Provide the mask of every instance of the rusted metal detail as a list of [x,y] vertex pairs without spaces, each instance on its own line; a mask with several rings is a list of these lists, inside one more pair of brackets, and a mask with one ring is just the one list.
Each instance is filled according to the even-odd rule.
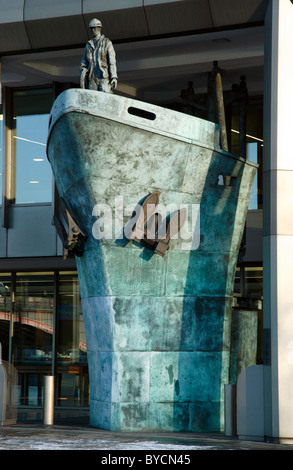
[[126,230],[129,234],[130,237],[133,241],[140,242],[145,236],[147,222],[154,216],[155,209],[158,204],[159,200],[159,192],[154,192],[149,195],[143,199],[142,203],[137,205],[136,210],[138,214],[138,219],[134,227],[128,226]]
[[248,99],[248,95],[246,82],[246,78],[245,76],[241,76],[241,81],[239,85],[240,102],[239,105],[239,155],[243,157],[246,157],[246,110]]
[[[154,251],[161,256],[164,256],[167,250],[169,249],[171,240],[176,237],[179,232],[186,222],[187,218],[187,212],[186,207],[182,209],[177,211],[171,215],[169,223],[166,232],[166,237],[163,239],[158,239],[157,244]],[[158,233],[160,233],[160,228],[158,228]]]
[[134,212],[138,213],[138,218],[135,224],[132,219],[126,224],[125,231],[126,237],[132,241],[140,243],[142,240],[148,247],[161,256],[164,256],[167,250],[169,249],[172,238],[176,238],[181,229],[187,221],[187,212],[186,208],[176,211],[164,219],[158,210],[159,196],[159,192],[155,192],[150,194],[142,200],[142,202],[137,205]]
[[[214,67],[216,75],[215,82],[216,102],[218,119],[220,130],[220,138],[221,146],[223,150],[228,152],[228,146],[227,133],[225,113],[224,99],[223,95],[222,82],[222,77],[220,69],[217,67],[216,63]],[[224,176],[224,184],[229,187],[230,184],[230,176]]]
[[216,87],[217,109],[220,129],[221,141],[221,146],[223,150],[228,151],[227,132],[226,126],[225,111],[223,95],[221,73],[217,71],[216,78]]
[[60,201],[60,216],[54,216],[54,221],[56,228],[58,234],[61,240],[63,247],[63,256],[65,260],[67,256],[68,257],[73,255],[77,256],[81,256],[83,252],[83,246],[85,241],[87,237],[80,229],[74,220],[64,202],[62,198]]
[[[220,121],[226,121],[221,127],[222,149],[231,152],[230,143],[229,139],[230,135],[229,125],[227,121],[226,111],[232,103],[239,105],[239,129],[237,129],[239,133],[239,155],[246,158],[246,110],[248,99],[248,95],[246,78],[243,74],[240,78],[240,83],[232,85],[231,90],[221,90],[222,86],[222,78],[224,71],[218,67],[218,61],[214,61],[212,70],[208,73],[207,88],[207,94],[195,95],[192,85],[192,82],[188,82],[188,88],[181,90],[181,95],[179,99],[168,106],[181,112],[206,119],[211,122],[218,123],[220,126]],[[218,107],[218,102],[217,91],[222,108],[221,115],[219,116]],[[226,137],[223,135],[226,127]]]

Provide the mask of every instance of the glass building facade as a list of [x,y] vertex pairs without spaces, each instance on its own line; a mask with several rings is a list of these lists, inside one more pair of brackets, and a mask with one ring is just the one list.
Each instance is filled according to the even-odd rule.
[[51,203],[53,192],[53,178],[51,169],[46,157],[46,145],[49,115],[53,100],[52,88],[44,89],[17,90],[10,94],[12,103],[7,116],[5,124],[9,124],[10,132],[7,136],[11,150],[11,159],[14,170],[11,174],[10,178],[11,190],[11,198],[14,204],[20,204]]
[[2,358],[14,365],[18,372],[18,407],[43,407],[43,381],[44,375],[54,375],[56,379],[56,390],[55,400],[57,408],[83,408],[89,406],[89,382],[87,360],[87,352],[83,318],[80,301],[77,273],[72,271],[30,272],[0,273],[0,332],[2,348]]
[[[49,115],[54,99],[53,85],[47,87],[21,88],[6,90],[6,99],[0,109],[0,182],[1,194],[0,209],[2,230],[0,236],[1,245],[0,266],[0,340],[3,360],[9,362],[16,368],[18,375],[18,409],[19,421],[40,421],[42,417],[44,390],[44,375],[51,375],[55,376],[55,418],[74,420],[82,416],[86,423],[89,415],[89,404],[90,394],[85,333],[79,291],[79,285],[74,259],[69,260],[69,263],[62,261],[62,248],[53,224],[53,217],[57,205],[55,187],[51,167],[46,156],[46,145]],[[48,217],[41,220],[39,216],[47,211]],[[5,264],[9,260],[9,269],[5,270]],[[37,247],[43,237],[42,247]],[[30,245],[30,253],[24,253]],[[48,253],[43,247],[50,246]],[[47,231],[51,231],[51,237],[47,236]],[[15,248],[11,241],[15,237]],[[37,269],[32,268],[37,262]],[[44,219],[46,224],[42,229]],[[6,174],[4,179],[4,166]],[[8,216],[4,215],[6,209]]]
[[[2,189],[3,171],[3,153],[4,155],[3,148],[3,117],[2,104],[0,104],[0,195],[2,195]],[[0,198],[0,202],[2,202],[1,200]]]
[[53,100],[52,89],[38,89],[34,90],[27,90],[15,91],[13,95],[13,132],[12,143],[16,158],[15,204],[27,203],[43,203],[52,202],[52,192],[53,180],[51,168],[46,156],[46,145],[49,115]]

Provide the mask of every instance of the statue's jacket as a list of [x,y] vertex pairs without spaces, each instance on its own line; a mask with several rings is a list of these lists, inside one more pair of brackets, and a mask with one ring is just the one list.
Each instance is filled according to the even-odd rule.
[[96,46],[93,39],[89,40],[86,45],[85,50],[81,62],[81,70],[86,69],[88,72],[88,78],[91,82],[94,71],[98,66],[102,72],[104,80],[108,78],[110,79],[117,78],[116,57],[115,51],[112,43],[109,39],[102,35]]

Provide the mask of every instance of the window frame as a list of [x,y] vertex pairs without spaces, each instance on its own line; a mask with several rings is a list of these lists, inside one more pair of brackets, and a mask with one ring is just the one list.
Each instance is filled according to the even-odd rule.
[[54,205],[55,191],[55,187],[54,178],[52,178],[52,197],[50,202],[39,202],[15,203],[16,188],[16,139],[13,138],[15,131],[14,106],[14,94],[18,92],[22,92],[38,90],[51,90],[52,94],[52,106],[55,98],[55,88],[53,83],[44,85],[29,87],[15,87],[11,88],[7,86],[3,87],[3,144],[2,171],[3,175],[2,196],[2,217],[1,224],[3,228],[10,228],[10,223],[9,218],[10,208],[15,205],[19,206],[24,205],[34,206],[37,205]]

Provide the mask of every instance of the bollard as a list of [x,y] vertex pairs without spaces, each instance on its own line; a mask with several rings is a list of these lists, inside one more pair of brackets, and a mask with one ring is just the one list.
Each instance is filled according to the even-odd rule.
[[43,424],[46,425],[53,425],[54,423],[54,376],[44,376],[44,389],[43,410]]

